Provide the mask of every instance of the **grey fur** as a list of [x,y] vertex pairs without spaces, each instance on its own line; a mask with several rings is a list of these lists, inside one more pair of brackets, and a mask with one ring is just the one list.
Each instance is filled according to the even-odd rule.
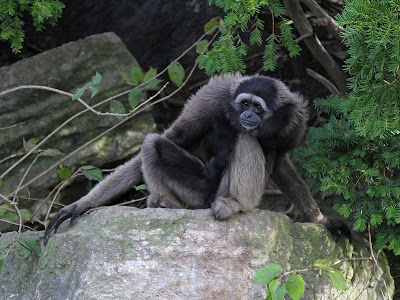
[[[240,211],[248,211],[256,207],[260,202],[266,180],[270,177],[274,180],[310,221],[325,224],[328,228],[333,226],[329,220],[323,216],[305,184],[295,170],[290,161],[288,153],[300,144],[306,129],[307,113],[307,102],[299,95],[293,93],[279,80],[261,76],[245,76],[234,74],[214,77],[194,95],[188,101],[178,119],[162,135],[150,134],[145,138],[141,151],[138,155],[119,167],[77,202],[62,208],[46,229],[44,242],[47,243],[49,236],[65,220],[71,217],[71,222],[77,216],[89,209],[107,204],[112,199],[144,180],[147,184],[150,192],[147,202],[148,207],[188,208],[202,208],[211,206],[215,219],[223,220]],[[228,131],[217,133],[218,140],[233,132],[237,133],[232,149],[226,155],[227,162],[221,175],[219,184],[211,201],[207,197],[208,180],[212,177],[211,159],[204,146],[204,136],[208,133],[217,119],[227,123]],[[244,128],[239,120],[241,99],[247,96],[263,108],[260,126],[254,129]],[[266,83],[261,88],[265,96],[256,95],[260,83]],[[221,142],[221,149],[231,141],[227,138],[227,142]],[[195,174],[190,172],[190,166],[196,170]],[[235,98],[235,92],[240,99]],[[174,166],[181,168],[175,170]],[[254,82],[254,92],[252,86]]]

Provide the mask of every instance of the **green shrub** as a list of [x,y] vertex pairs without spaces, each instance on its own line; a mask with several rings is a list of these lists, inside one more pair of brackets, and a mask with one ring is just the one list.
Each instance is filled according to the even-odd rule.
[[368,223],[375,233],[376,247],[381,250],[386,244],[396,255],[400,254],[400,106],[400,74],[399,70],[400,60],[400,1],[360,0],[347,0],[343,13],[337,16],[338,23],[345,28],[342,36],[351,56],[346,62],[346,69],[351,76],[349,80],[350,93],[343,98],[331,97],[316,102],[316,107],[332,115],[330,121],[323,128],[311,128],[307,134],[306,147],[297,150],[296,155],[302,159],[301,169],[310,177],[309,183],[316,190],[322,191],[327,195],[337,194],[338,200],[334,207],[338,212],[346,217],[353,216],[353,230],[366,231]]
[[[250,44],[260,46],[265,44],[263,60],[265,70],[275,70],[276,66],[276,51],[281,44],[288,49],[291,57],[297,55],[301,49],[295,40],[290,21],[282,16],[285,10],[279,0],[261,0],[257,1],[239,0],[234,1],[228,0],[209,0],[209,5],[214,4],[224,10],[227,13],[221,25],[221,35],[218,40],[213,43],[212,49],[208,52],[199,56],[197,60],[200,68],[205,70],[206,74],[210,76],[214,74],[241,72],[239,73],[245,73],[245,66],[243,58],[246,56],[248,47],[242,40],[242,34],[250,30]],[[278,17],[280,20],[278,25],[280,33],[273,32],[263,41],[262,35],[264,30],[264,22],[259,15],[262,8],[268,8],[274,17]],[[271,24],[273,29],[275,24]]]
[[13,52],[16,53],[20,52],[24,38],[24,34],[23,27],[24,23],[22,19],[23,13],[29,13],[32,18],[34,27],[38,30],[44,29],[44,25],[48,23],[54,26],[62,13],[62,9],[66,6],[63,3],[57,0],[0,0],[0,39],[7,41],[10,41],[11,47]]

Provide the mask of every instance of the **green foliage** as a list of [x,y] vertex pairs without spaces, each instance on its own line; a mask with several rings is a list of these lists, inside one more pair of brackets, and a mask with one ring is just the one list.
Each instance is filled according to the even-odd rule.
[[27,237],[23,237],[16,241],[12,242],[4,243],[0,244],[0,253],[3,249],[6,253],[3,253],[3,256],[0,255],[0,273],[2,268],[7,261],[8,255],[10,251],[13,247],[19,252],[22,258],[22,259],[26,259],[30,257],[32,253],[39,257],[42,255],[40,244],[38,241],[32,238]]
[[266,285],[272,280],[277,277],[277,275],[283,272],[282,268],[279,264],[271,263],[266,266],[266,267],[258,269],[255,276],[254,281],[262,285]]
[[[124,114],[125,112],[125,108],[123,104],[120,101],[116,100],[112,100],[110,103],[110,111],[115,114]],[[118,116],[117,119],[123,119],[123,116]]]
[[286,290],[291,299],[295,300],[299,300],[304,293],[305,289],[304,281],[302,277],[300,275],[296,274],[287,278],[286,283]]
[[[153,91],[159,89],[159,85],[162,81],[154,77],[157,75],[157,69],[151,67],[145,74],[140,66],[134,66],[128,71],[120,71],[122,77],[128,85],[134,86],[134,88],[130,90],[129,94],[128,99],[129,106],[131,110],[135,109],[140,103],[142,99],[146,96],[145,92],[149,90]],[[122,111],[121,106],[118,111]]]
[[345,43],[349,50],[350,56],[347,60],[345,69],[350,73],[349,85],[351,89],[351,94],[343,99],[341,106],[342,111],[348,114],[349,119],[359,133],[365,136],[378,136],[400,130],[400,84],[399,80],[400,74],[400,4],[399,0],[393,1],[367,0],[352,0],[347,2],[343,13],[337,16],[338,23],[346,28],[342,35]]
[[91,180],[99,181],[103,178],[102,171],[96,167],[92,166],[81,166],[80,169],[87,179]]
[[[344,278],[342,271],[338,270],[340,260],[327,261],[322,259],[318,259],[311,268],[307,269],[291,271],[284,273],[282,268],[279,264],[271,263],[266,266],[266,267],[258,269],[254,278],[254,281],[267,288],[267,296],[266,300],[272,300],[276,299],[279,300],[284,299],[285,291],[292,300],[300,300],[305,291],[305,285],[302,276],[295,273],[300,272],[305,272],[315,270],[323,271],[331,281],[333,286],[337,289],[342,291],[346,291],[346,281]],[[284,280],[285,277],[290,274],[294,274],[288,277]]]
[[[311,128],[308,133],[305,148],[299,149],[295,152],[303,161],[301,168],[310,178],[309,183],[315,191],[322,191],[327,195],[337,195],[337,201],[334,208],[345,217],[353,216],[353,229],[357,231],[365,231],[369,224],[375,234],[375,246],[381,250],[385,245],[396,254],[400,254],[400,120],[399,112],[400,98],[399,66],[400,62],[400,36],[399,1],[355,0],[348,0],[342,14],[336,18],[345,29],[342,35],[346,44],[349,48],[350,57],[346,62],[346,69],[352,75],[349,80],[351,92],[341,99],[333,96],[315,103],[317,108],[331,114],[330,122],[321,128]],[[337,275],[331,274],[332,278],[337,279]]]
[[[290,56],[298,55],[300,48],[297,42],[294,38],[290,22],[281,16],[286,11],[279,0],[252,0],[254,1],[242,0],[233,1],[227,0],[209,0],[209,5],[214,4],[225,11],[226,15],[222,22],[218,22],[214,17],[205,27],[206,34],[213,26],[219,26],[221,31],[221,35],[218,40],[213,43],[211,50],[199,56],[197,59],[200,68],[205,70],[206,74],[210,76],[217,73],[232,73],[237,72],[244,73],[245,69],[244,58],[247,53],[248,46],[243,42],[242,37],[243,33],[250,31],[250,45],[263,46],[264,21],[260,17],[260,13],[262,9],[268,9],[274,17],[280,18],[279,27],[281,33],[273,32],[265,39],[264,62],[264,66],[265,70],[274,70],[276,67],[276,53],[277,47],[281,45],[287,48]],[[272,23],[272,28],[276,25]]]
[[[396,254],[400,254],[400,120],[399,112],[400,98],[399,66],[400,62],[400,1],[348,0],[342,14],[337,16],[337,20],[345,29],[342,35],[349,49],[350,57],[346,62],[346,69],[350,74],[349,84],[351,89],[350,93],[342,98],[333,96],[315,103],[317,108],[330,114],[330,122],[321,128],[311,128],[307,134],[306,147],[297,150],[295,154],[302,159],[301,168],[310,178],[309,183],[315,191],[322,191],[327,195],[336,195],[337,201],[334,207],[343,216],[353,218],[353,229],[357,231],[365,231],[369,224],[375,236],[375,246],[381,250],[385,245]],[[339,279],[336,275],[332,274],[332,279]]]
[[142,184],[140,185],[134,186],[134,189],[137,191],[144,191],[148,190],[147,186],[146,184]]
[[77,89],[77,90],[74,95],[73,94],[72,100],[77,100],[77,99],[82,97],[85,91],[88,90],[92,93],[91,94],[90,98],[92,98],[98,93],[100,88],[100,84],[102,80],[102,76],[97,71],[96,74],[92,77],[92,81],[89,82],[84,85],[84,87]]
[[181,86],[185,77],[185,72],[183,67],[180,63],[176,61],[177,62],[172,63],[170,67],[168,69],[168,73],[169,77],[173,83],[179,87]]
[[24,13],[28,13],[32,18],[34,27],[39,31],[45,29],[45,24],[49,24],[54,26],[61,15],[62,11],[65,6],[63,3],[57,0],[0,0],[0,39],[10,42],[12,50],[15,53],[20,52],[24,38],[23,24],[22,17]]
[[56,172],[58,176],[61,180],[65,180],[71,177],[72,173],[71,169],[67,166],[63,165],[60,165],[56,170]]

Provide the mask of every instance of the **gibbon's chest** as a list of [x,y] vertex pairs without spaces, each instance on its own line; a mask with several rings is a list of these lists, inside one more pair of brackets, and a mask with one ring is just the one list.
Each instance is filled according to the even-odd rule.
[[235,147],[234,147],[229,160],[229,190],[230,194],[235,196],[236,199],[241,199],[241,205],[247,210],[252,208],[261,198],[263,194],[266,178],[266,160],[262,149],[257,139],[249,134],[239,133],[236,139]]
[[234,146],[229,160],[230,164],[231,172],[237,174],[238,177],[243,178],[254,178],[254,180],[259,180],[264,182],[265,178],[265,162],[266,162],[263,150],[258,142],[257,138],[245,133],[239,133],[236,138]]

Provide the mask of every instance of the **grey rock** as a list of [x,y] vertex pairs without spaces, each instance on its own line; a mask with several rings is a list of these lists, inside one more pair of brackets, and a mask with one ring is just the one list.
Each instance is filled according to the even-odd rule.
[[[103,33],[63,45],[59,47],[0,69],[0,92],[21,85],[43,85],[60,89],[72,93],[89,82],[97,71],[103,76],[99,94],[94,99],[89,99],[89,92],[83,96],[91,106],[109,97],[131,89],[120,77],[120,70],[127,70],[138,63],[114,33]],[[22,140],[36,139],[41,140],[70,117],[84,109],[82,105],[68,97],[46,91],[32,90],[23,90],[0,97],[0,128],[20,124],[12,128],[0,130],[0,161],[20,151],[23,147]],[[76,168],[83,165],[101,166],[126,159],[138,150],[145,135],[156,128],[150,112],[145,112],[131,119],[121,126],[86,147],[64,162],[65,165]],[[114,116],[98,116],[91,112],[86,112],[65,126],[43,145],[40,149],[56,148],[66,155],[120,121]],[[0,191],[4,196],[14,191],[35,155],[33,155],[4,178]],[[32,197],[37,198],[47,195],[50,188],[59,182],[54,169],[29,186]],[[24,183],[36,176],[63,157],[40,157],[33,166]],[[0,164],[0,175],[21,157],[17,156]],[[128,110],[128,95],[118,98]],[[110,111],[110,104],[108,103],[95,109],[102,111]],[[27,191],[21,191],[20,195]]]
[[[252,281],[257,269],[271,262],[278,263],[286,270],[303,269],[311,266],[316,259],[322,258],[328,260],[351,257],[368,257],[368,242],[358,237],[352,244],[342,239],[336,244],[324,227],[313,224],[294,223],[287,217],[279,213],[257,210],[250,213],[238,215],[226,222],[213,221],[210,210],[139,209],[124,207],[108,207],[81,217],[70,227],[65,226],[56,234],[52,236],[47,247],[42,246],[43,255],[39,257],[33,255],[24,261],[14,249],[9,252],[8,259],[0,273],[0,299],[97,299],[247,299],[265,299],[264,289]],[[379,260],[384,275],[376,275],[372,261],[367,260],[349,261],[340,265],[347,280],[347,289],[345,293],[334,289],[326,275],[317,271],[302,273],[307,288],[302,299],[382,299],[383,279],[387,283],[393,296],[394,286],[386,258],[381,254]],[[0,244],[17,238],[17,233],[6,233],[0,239]],[[22,234],[41,240],[43,232]],[[3,249],[3,254],[9,249]]]

